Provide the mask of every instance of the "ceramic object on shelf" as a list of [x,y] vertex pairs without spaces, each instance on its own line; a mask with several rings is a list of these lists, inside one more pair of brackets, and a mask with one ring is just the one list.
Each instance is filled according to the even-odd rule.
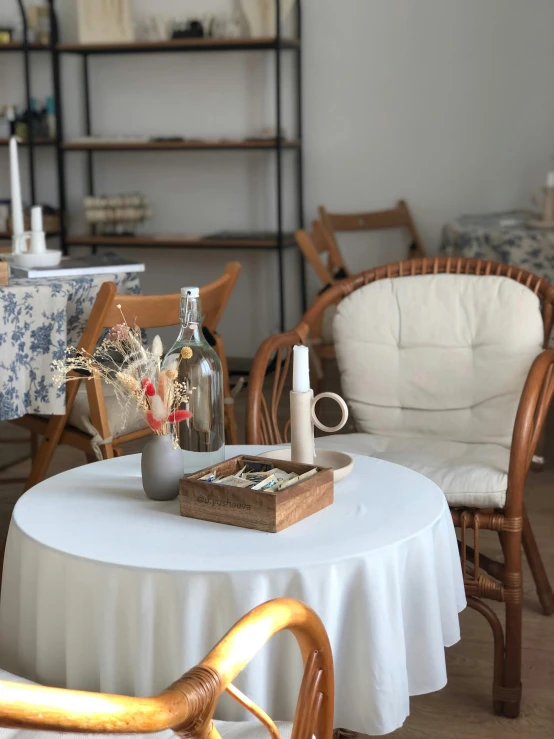
[[[337,451],[315,448],[314,464],[321,467],[327,467],[333,469],[333,475],[335,483],[347,477],[352,471],[354,464],[354,459],[349,455],[345,453]],[[290,461],[291,457],[291,448],[289,444],[287,447],[260,453],[259,456],[277,460]]]
[[172,500],[177,497],[179,490],[179,482],[184,473],[184,460],[181,448],[173,448],[173,440],[170,434],[163,435],[153,435],[146,443],[143,449],[141,459],[142,484],[145,493],[151,500],[162,501]]
[[58,250],[50,250],[48,249],[43,252],[38,253],[28,252],[21,252],[13,253],[10,260],[12,265],[27,268],[45,267],[43,268],[58,266],[61,260],[62,252]]
[[[239,5],[247,24],[250,36],[255,38],[258,37],[270,37],[272,38],[276,36],[276,19],[275,0],[239,0]],[[296,1],[297,0],[281,0],[280,7],[281,30],[283,28]]]

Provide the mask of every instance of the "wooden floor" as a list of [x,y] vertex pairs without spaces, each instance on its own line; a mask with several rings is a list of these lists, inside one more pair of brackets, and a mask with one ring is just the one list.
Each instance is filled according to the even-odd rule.
[[[403,728],[390,735],[396,739],[518,739],[554,739],[554,617],[544,617],[540,611],[531,576],[525,570],[525,585],[523,653],[523,693],[522,714],[518,720],[504,719],[493,715],[490,695],[492,679],[492,641],[487,621],[479,614],[467,608],[461,615],[462,641],[447,651],[448,685],[437,693],[412,698],[410,715]],[[546,448],[551,461],[543,472],[530,472],[526,497],[530,517],[550,576],[554,581],[554,428]],[[22,485],[1,485],[2,477],[27,474],[28,462],[22,462],[0,474],[0,536],[7,530],[12,509],[22,490]],[[52,474],[84,463],[83,454],[64,447],[58,451],[51,469]],[[243,419],[246,394],[242,392],[237,414],[239,419]],[[14,428],[0,423],[0,437],[14,434]],[[490,551],[497,552],[497,540],[494,534],[490,536]],[[7,459],[6,447],[0,444],[0,464]]]

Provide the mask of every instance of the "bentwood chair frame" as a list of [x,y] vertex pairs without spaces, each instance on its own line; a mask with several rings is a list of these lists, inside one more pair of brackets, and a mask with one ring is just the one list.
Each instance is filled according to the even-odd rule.
[[33,730],[119,734],[150,733],[171,729],[179,737],[190,739],[221,739],[212,719],[219,696],[225,692],[255,716],[266,728],[271,739],[279,739],[279,729],[266,713],[231,684],[233,680],[271,637],[282,630],[289,630],[295,637],[302,653],[304,671],[292,729],[292,739],[331,739],[333,730],[334,694],[333,662],[331,648],[324,626],[316,614],[302,603],[289,599],[277,599],[258,606],[238,622],[203,660],[157,696],[143,698],[85,692],[0,681],[0,726]]
[[[492,629],[494,647],[493,706],[496,712],[513,718],[519,714],[521,694],[522,600],[522,544],[532,572],[543,611],[547,616],[553,613],[554,597],[524,505],[524,486],[554,392],[554,350],[545,348],[532,364],[520,398],[512,438],[505,508],[499,509],[452,508],[453,523],[460,531],[460,550],[465,589],[469,605],[484,615]],[[554,287],[537,275],[509,265],[476,259],[442,257],[403,261],[367,271],[342,281],[321,295],[292,331],[270,337],[263,342],[255,356],[250,377],[246,435],[247,443],[267,445],[287,441],[279,425],[278,409],[291,363],[292,346],[308,341],[312,327],[327,307],[365,285],[381,279],[426,274],[448,274],[499,275],[512,279],[533,291],[540,298],[544,330],[544,347],[547,347],[554,319]],[[483,528],[498,532],[503,552],[503,562],[499,562],[483,554],[480,549],[480,532]],[[263,388],[267,365],[275,355],[271,366],[275,368],[269,400],[264,397]],[[482,599],[504,602],[505,607],[505,630],[496,614]],[[473,548],[469,543],[469,531],[473,529]]]
[[[12,422],[26,428],[33,434],[43,437],[33,462],[31,472],[26,482],[25,491],[45,478],[57,444],[67,444],[85,452],[89,461],[97,461],[92,453],[91,436],[68,425],[71,412],[81,382],[85,382],[92,425],[104,441],[102,445],[102,454],[105,459],[120,456],[123,452],[120,445],[150,435],[153,431],[148,427],[112,438],[101,382],[98,377],[86,378],[73,375],[77,378],[66,383],[66,407],[64,415],[54,416],[48,419],[29,414]],[[105,282],[100,288],[77,349],[92,355],[104,329],[121,322],[121,313],[143,330],[173,326],[180,324],[180,294],[158,295],[117,295],[115,282]],[[240,262],[231,262],[226,265],[224,273],[220,278],[199,289],[204,317],[203,324],[215,338],[215,349],[222,363],[224,384],[225,432],[228,444],[238,443],[237,429],[224,344],[216,329],[237,281],[241,268]]]

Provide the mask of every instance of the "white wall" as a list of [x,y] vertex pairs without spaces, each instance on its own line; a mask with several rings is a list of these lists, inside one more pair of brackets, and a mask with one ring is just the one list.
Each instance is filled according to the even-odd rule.
[[[547,0],[304,0],[304,66],[305,196],[307,220],[314,218],[319,202],[337,210],[385,208],[400,197],[407,198],[429,252],[437,251],[442,224],[460,213],[503,209],[528,205],[530,193],[541,184],[554,149],[554,2]],[[273,123],[272,66],[267,54],[107,56],[91,59],[94,133],[219,135],[242,136]],[[150,229],[160,232],[202,232],[221,229],[265,228],[274,226],[274,197],[270,154],[256,152],[97,154],[97,190],[106,193],[137,189],[144,191],[155,207]],[[125,255],[146,260],[145,292],[160,292],[215,279],[228,259],[240,259],[244,267],[239,286],[221,326],[231,356],[249,356],[268,333],[277,329],[276,257],[262,253],[126,250]],[[405,255],[402,241],[389,235],[370,239],[351,237],[343,241],[346,257],[353,270],[363,269]],[[79,59],[64,59],[64,106],[67,137],[83,133]],[[4,53],[0,58],[0,103],[22,101],[21,59]],[[84,155],[66,154],[72,223],[77,230],[84,183]],[[157,0],[155,11],[173,14],[230,8],[227,0]],[[40,151],[40,199],[55,201],[55,177],[52,152]],[[292,324],[298,316],[298,261],[292,253],[287,259],[290,301],[287,321]],[[32,66],[37,96],[49,94],[50,74],[43,56],[36,55]],[[75,35],[71,0],[58,0],[66,39]],[[294,192],[292,176],[286,177],[287,221],[292,226]],[[153,12],[152,2],[133,0],[136,14]],[[13,0],[0,0],[0,20],[12,11]],[[6,152],[0,152],[0,173],[7,173]],[[0,198],[7,195],[7,178],[0,176]],[[285,121],[291,131],[291,107]]]

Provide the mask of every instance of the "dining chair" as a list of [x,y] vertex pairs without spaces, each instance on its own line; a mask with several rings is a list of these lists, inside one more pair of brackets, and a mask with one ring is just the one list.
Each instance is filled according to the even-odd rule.
[[[315,219],[312,223],[312,232],[302,229],[295,232],[295,239],[304,257],[313,268],[322,284],[319,295],[337,282],[351,275],[350,274],[339,248],[331,233],[324,227],[321,221]],[[318,362],[315,367],[321,381],[325,372],[325,362],[330,359],[335,359],[335,354],[332,333],[332,323],[336,309],[335,305],[330,305],[318,319],[317,324],[313,326],[310,337],[310,345],[314,350],[318,358]]]
[[[268,735],[272,739],[331,739],[333,732],[334,700],[334,681],[332,652],[325,628],[316,613],[299,601],[284,598],[269,601],[257,607],[237,622],[203,660],[157,696],[148,697],[132,697],[71,690],[41,686],[0,670],[0,728],[0,739],[25,739],[31,730],[33,739],[49,739],[51,732],[63,732],[72,739],[78,739],[79,733],[111,735],[132,734],[146,736],[155,732],[158,739],[169,739],[175,735],[192,739],[265,739]],[[231,683],[271,637],[282,630],[290,630],[299,645],[304,665],[304,672],[293,722],[274,722],[265,712]],[[260,723],[212,721],[219,697],[224,692],[250,712]]]
[[[267,338],[256,353],[249,380],[246,439],[249,444],[272,444],[287,441],[282,423],[289,414],[279,408],[290,370],[292,346],[308,342],[311,330],[327,307],[340,300],[333,326],[343,394],[356,424],[356,433],[318,439],[318,446],[373,456],[409,467],[429,477],[443,490],[460,536],[459,541],[464,582],[469,605],[484,615],[492,629],[494,648],[493,707],[511,718],[519,715],[521,692],[522,588],[522,545],[532,572],[543,612],[549,616],[554,609],[553,594],[524,506],[524,485],[554,392],[554,350],[547,348],[554,317],[554,288],[545,279],[513,266],[476,259],[440,258],[408,260],[373,269],[341,281],[322,294],[292,331]],[[480,533],[484,528],[498,533],[503,553],[502,562],[483,554]],[[504,629],[497,615],[483,599],[504,603],[505,622]],[[267,399],[264,395],[264,380],[269,362],[274,376]]]
[[[58,444],[67,444],[85,452],[89,461],[122,455],[122,444],[151,435],[152,431],[138,411],[131,411],[124,420],[117,399],[111,387],[102,383],[98,377],[86,378],[75,375],[76,379],[66,383],[66,414],[47,418],[31,415],[11,421],[17,425],[25,427],[42,438],[25,485],[25,491],[44,479]],[[158,295],[117,295],[115,283],[105,282],[100,288],[78,346],[79,350],[92,354],[105,329],[121,322],[121,313],[142,329],[170,327],[180,324],[180,294]],[[241,266],[238,262],[227,263],[223,276],[199,289],[204,317],[203,326],[222,363],[224,391],[224,414],[226,441],[231,444],[238,443],[238,434],[223,340],[216,330],[237,281]]]
[[399,200],[394,208],[379,211],[355,213],[329,213],[324,206],[319,206],[318,211],[322,225],[328,232],[337,249],[339,249],[335,233],[343,231],[361,231],[399,229],[407,231],[410,241],[408,249],[408,258],[425,257],[424,247],[407,204],[405,200]]

